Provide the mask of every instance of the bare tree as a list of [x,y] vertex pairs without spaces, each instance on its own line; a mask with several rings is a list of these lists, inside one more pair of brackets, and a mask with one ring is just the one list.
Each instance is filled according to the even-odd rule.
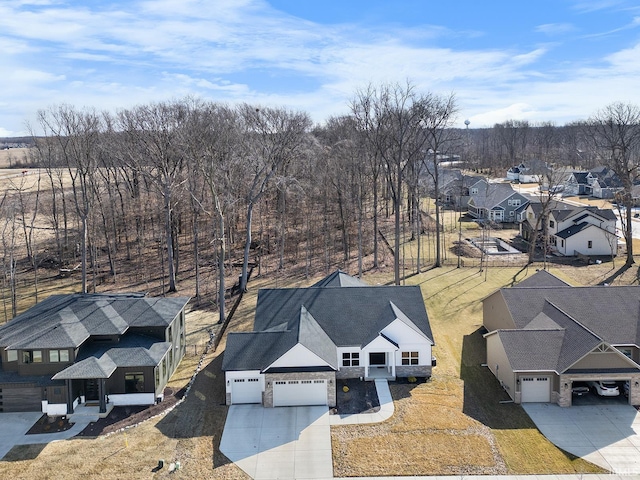
[[248,262],[252,239],[252,224],[254,207],[263,196],[269,184],[282,166],[296,157],[300,150],[307,132],[311,125],[311,120],[305,112],[294,112],[283,109],[271,108],[258,108],[244,103],[239,110],[243,120],[245,129],[243,136],[245,140],[243,151],[245,165],[248,177],[248,187],[245,194],[246,209],[246,235],[240,289],[246,290],[248,271]]
[[133,109],[119,112],[119,126],[129,139],[130,150],[127,159],[131,167],[151,182],[162,199],[164,218],[164,242],[166,246],[168,274],[168,292],[177,292],[175,259],[176,252],[174,210],[180,198],[178,191],[186,181],[183,175],[184,165],[184,154],[178,141],[180,129],[184,126],[186,115],[184,105],[178,102],[166,102],[139,106]]
[[640,155],[640,107],[628,103],[616,102],[605,107],[588,119],[585,125],[587,133],[594,144],[603,161],[617,174],[623,184],[623,190],[617,197],[618,203],[625,207],[620,216],[623,228],[623,233],[627,247],[626,264],[628,266],[634,263],[633,252],[632,208],[634,201],[632,195],[632,188],[640,177],[639,163]]
[[407,81],[406,85],[394,84],[384,84],[377,88],[371,85],[357,92],[351,103],[351,110],[368,142],[381,158],[385,166],[388,186],[393,205],[395,218],[394,233],[394,280],[396,285],[400,284],[401,209],[404,198],[403,186],[407,169],[423,158],[428,140],[424,130],[426,107],[433,98],[431,94],[423,95],[417,93],[414,85]]

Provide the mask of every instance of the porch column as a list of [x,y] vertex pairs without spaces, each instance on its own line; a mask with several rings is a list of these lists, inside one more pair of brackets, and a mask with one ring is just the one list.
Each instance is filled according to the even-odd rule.
[[74,410],[73,409],[73,404],[74,400],[73,395],[72,381],[71,379],[67,379],[66,378],[65,383],[67,394],[67,400],[67,414],[72,414]]
[[105,383],[105,379],[99,379],[98,381],[98,385],[99,407],[99,413],[106,413],[106,406]]
[[394,378],[396,377],[396,360],[397,350],[395,350],[391,352],[391,365],[392,369],[391,373]]

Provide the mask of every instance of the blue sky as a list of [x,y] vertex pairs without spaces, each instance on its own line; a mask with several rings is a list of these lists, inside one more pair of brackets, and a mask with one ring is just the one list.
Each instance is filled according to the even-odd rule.
[[316,122],[348,112],[348,104],[357,89],[383,82],[413,82],[419,90],[443,94],[455,93],[460,108],[459,125],[468,117],[472,127],[488,126],[509,119],[563,123],[584,118],[615,100],[640,104],[640,6],[636,0],[437,1],[427,0],[126,0],[12,0],[0,2],[0,137],[25,134],[27,121],[35,127],[36,111],[61,103],[112,111],[147,102],[177,99],[190,95],[227,103],[246,102],[308,111]]

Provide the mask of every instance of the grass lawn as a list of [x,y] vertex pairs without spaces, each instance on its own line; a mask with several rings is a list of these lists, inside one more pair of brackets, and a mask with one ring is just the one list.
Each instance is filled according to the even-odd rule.
[[[414,276],[407,280],[407,284],[421,285],[436,344],[434,350],[438,363],[431,381],[420,385],[391,385],[397,413],[387,422],[375,425],[333,427],[334,475],[356,476],[407,475],[533,474],[551,474],[601,472],[600,468],[559,450],[541,435],[520,405],[499,402],[508,399],[489,370],[480,365],[486,361],[484,340],[480,329],[482,322],[482,299],[495,290],[522,280],[536,271],[534,265],[528,269],[506,267],[491,269],[487,278],[476,269],[445,267]],[[555,273],[563,278],[568,277],[562,269]]]

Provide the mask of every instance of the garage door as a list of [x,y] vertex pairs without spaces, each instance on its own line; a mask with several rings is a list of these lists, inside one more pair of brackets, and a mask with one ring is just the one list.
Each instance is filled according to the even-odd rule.
[[42,391],[40,387],[24,387],[20,388],[10,387],[11,388],[4,387],[0,389],[0,411],[7,412],[17,412],[42,411],[42,405],[41,401],[42,397]]
[[231,403],[237,404],[262,403],[262,392],[259,378],[236,378],[232,380]]
[[273,402],[274,406],[292,406],[315,405],[327,405],[327,389],[326,380],[293,380],[289,381],[274,381]]
[[521,402],[550,402],[550,378],[543,376],[532,376],[530,377],[521,377]]

